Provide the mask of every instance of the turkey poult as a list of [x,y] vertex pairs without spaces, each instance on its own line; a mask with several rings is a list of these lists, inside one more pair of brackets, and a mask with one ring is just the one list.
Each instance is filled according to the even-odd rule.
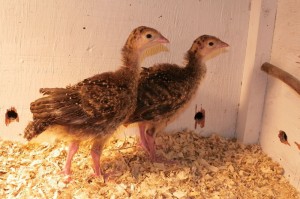
[[195,93],[201,81],[204,77],[206,73],[205,61],[221,49],[230,46],[214,36],[203,35],[196,39],[186,54],[185,59],[187,63],[185,67],[181,67],[177,65],[167,63],[154,65],[154,67],[146,68],[142,71],[138,87],[138,97],[136,110],[134,112],[125,123],[125,126],[131,123],[138,122],[140,133],[141,145],[149,154],[152,161],[163,161],[162,159],[157,157],[155,151],[155,136],[160,126],[172,118],[184,105],[188,103]]
[[94,168],[95,176],[101,176],[100,157],[103,145],[109,137],[128,117],[135,109],[137,101],[137,92],[138,80],[140,76],[140,60],[145,49],[152,47],[161,43],[168,43],[169,41],[155,29],[142,26],[133,30],[129,36],[122,50],[123,66],[114,72],[107,72],[90,77],[75,85],[64,88],[41,88],[40,91],[44,96],[31,103],[30,109],[33,114],[33,121],[29,123],[24,132],[24,136],[28,141],[40,134],[49,127],[58,125],[65,129],[65,131],[59,131],[58,136],[70,141],[69,149],[65,166],[62,173],[68,176],[71,174],[71,165],[72,159],[79,147],[79,143],[84,140],[88,140],[92,142],[91,152]]

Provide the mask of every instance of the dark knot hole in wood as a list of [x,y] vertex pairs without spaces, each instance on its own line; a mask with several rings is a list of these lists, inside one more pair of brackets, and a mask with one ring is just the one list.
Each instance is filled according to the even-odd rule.
[[7,109],[7,111],[5,115],[5,123],[7,127],[11,122],[15,121],[19,122],[19,116],[15,107],[11,107],[10,109]]
[[289,142],[288,141],[288,137],[286,133],[284,131],[280,130],[278,136],[280,140],[281,143],[282,141],[282,143],[290,146]]
[[205,125],[205,111],[202,107],[202,106],[201,104],[201,109],[199,110],[197,110],[197,106],[196,104],[195,111],[194,119],[195,121],[195,129],[197,128],[197,124],[198,126],[199,124],[202,129]]

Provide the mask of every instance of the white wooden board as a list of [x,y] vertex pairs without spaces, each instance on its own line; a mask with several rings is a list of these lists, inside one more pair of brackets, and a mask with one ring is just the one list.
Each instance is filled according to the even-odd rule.
[[251,9],[246,54],[242,82],[241,80],[242,88],[240,98],[236,130],[236,136],[238,141],[249,144],[257,143],[260,135],[262,116],[267,82],[267,78],[265,74],[261,72],[261,64],[270,60],[272,43],[277,5],[277,0],[253,0],[251,3]]
[[[300,97],[297,93],[282,82],[280,80],[270,77],[268,83],[263,120],[262,132],[260,139],[260,143],[264,151],[266,152],[283,166],[285,170],[285,174],[296,188],[300,191],[300,150],[294,142],[300,143]],[[300,20],[300,13],[298,8],[300,7],[300,1],[290,0],[279,0],[278,5],[271,60],[270,62],[274,65],[279,67],[300,79]],[[285,131],[290,146],[280,142],[278,135],[280,130]]]
[[[143,65],[147,67],[158,62],[182,63],[184,53],[188,50],[195,38],[203,34],[213,34],[230,44],[230,50],[208,63],[208,74],[195,99],[176,121],[170,125],[170,130],[174,129],[179,130],[183,128],[194,128],[195,105],[202,106],[206,111],[206,126],[202,129],[198,127],[197,131],[207,135],[213,132],[229,137],[234,136],[245,53],[248,29],[250,0],[241,1],[237,0],[193,0],[184,2],[180,0],[151,1],[135,0],[110,1],[102,0],[72,0],[54,1],[0,0],[0,25],[1,29],[0,40],[0,134],[1,138],[19,139],[27,122],[32,119],[29,107],[30,102],[41,96],[37,91],[42,87],[62,87],[79,81],[94,74],[117,69],[120,64],[120,50],[131,30],[136,27],[142,25],[150,26],[159,30],[170,40],[169,51],[147,58]],[[12,106],[16,107],[20,117],[20,122],[5,126],[4,117],[6,110]]]

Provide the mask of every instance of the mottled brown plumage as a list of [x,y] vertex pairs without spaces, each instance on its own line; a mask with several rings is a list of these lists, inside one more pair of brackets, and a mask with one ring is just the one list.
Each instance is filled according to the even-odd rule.
[[150,68],[145,68],[141,73],[138,89],[138,96],[137,107],[134,113],[130,117],[125,124],[139,122],[141,140],[142,145],[149,154],[152,160],[156,161],[154,138],[158,127],[165,122],[170,119],[178,113],[179,109],[184,107],[194,95],[197,90],[200,83],[206,73],[205,60],[216,51],[221,48],[229,46],[214,36],[202,35],[194,41],[192,46],[187,53],[185,59],[187,63],[185,67],[177,66],[179,65],[165,63],[156,65]]
[[64,88],[43,88],[39,90],[45,96],[31,103],[30,109],[33,114],[33,121],[29,124],[25,130],[24,137],[29,140],[41,133],[49,127],[56,125],[62,126],[66,129],[65,134],[71,141],[69,152],[66,165],[64,172],[68,176],[70,173],[71,161],[78,148],[80,140],[90,139],[93,143],[91,154],[93,158],[96,176],[100,174],[99,156],[102,148],[105,141],[116,129],[135,109],[137,96],[137,88],[140,71],[140,58],[143,51],[148,48],[158,44],[169,42],[159,32],[154,29],[142,26],[133,30],[122,50],[123,62],[123,66],[115,72],[107,72],[90,77],[75,85]]

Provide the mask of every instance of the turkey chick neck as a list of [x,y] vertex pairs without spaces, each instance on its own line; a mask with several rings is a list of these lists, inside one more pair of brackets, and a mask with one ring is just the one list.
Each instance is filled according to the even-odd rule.
[[187,64],[185,68],[185,69],[191,72],[191,75],[197,78],[204,76],[206,72],[205,57],[204,57],[198,53],[190,49],[187,53],[185,57],[186,62],[187,60]]

